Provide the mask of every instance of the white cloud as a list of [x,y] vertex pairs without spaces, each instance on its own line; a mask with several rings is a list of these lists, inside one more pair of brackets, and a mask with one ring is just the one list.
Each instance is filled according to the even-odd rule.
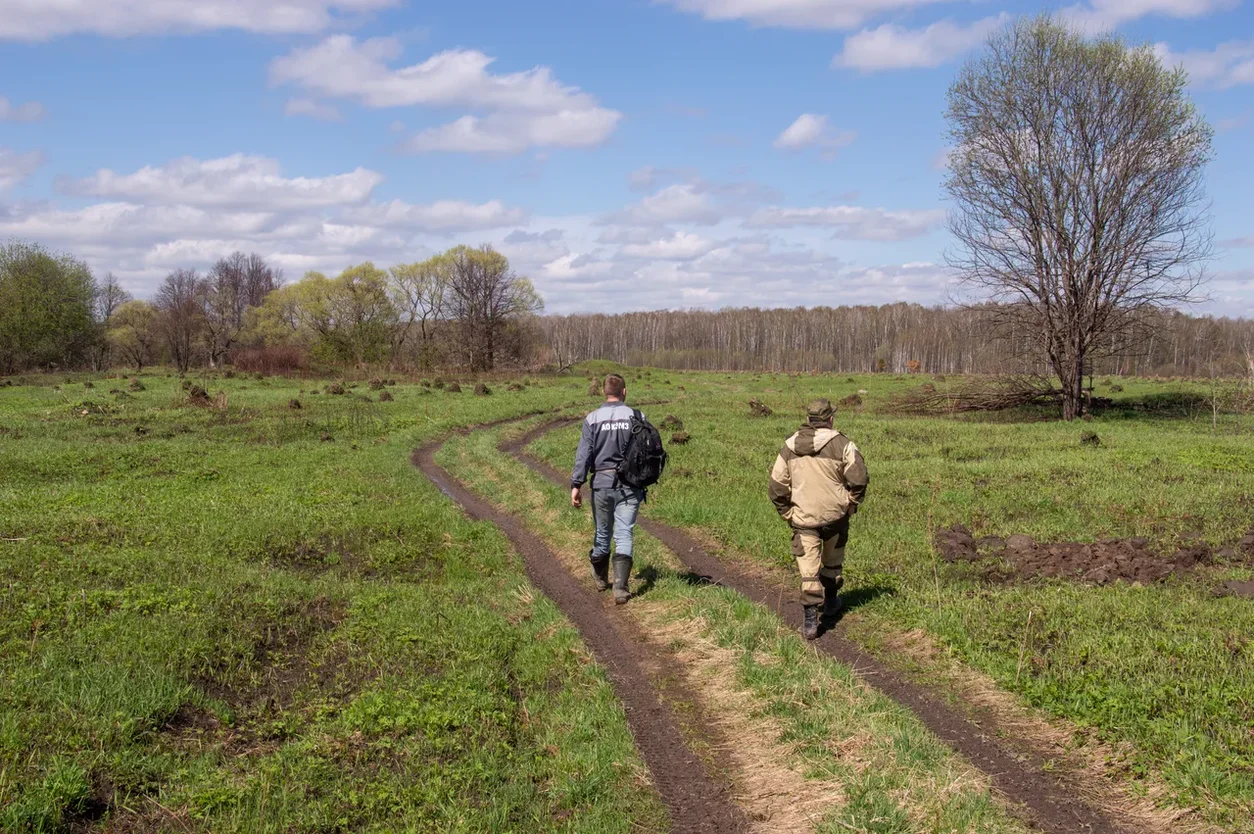
[[38,151],[22,153],[6,148],[0,147],[0,192],[3,192],[24,181],[36,170],[42,165],[44,158],[42,153]]
[[1201,17],[1216,11],[1235,7],[1240,0],[1095,0],[1089,3],[1064,8],[1061,12],[1063,18],[1089,32],[1099,32],[1113,29],[1122,24],[1153,15],[1183,19]]
[[727,216],[727,212],[721,209],[699,185],[687,183],[668,186],[619,211],[603,217],[599,222],[606,225],[613,224],[636,226],[656,226],[674,223],[715,224]]
[[304,116],[321,121],[334,122],[341,121],[342,117],[336,107],[307,98],[292,98],[286,102],[284,110],[285,115],[294,116]]
[[749,228],[780,228],[809,226],[835,229],[834,236],[841,239],[875,241],[897,241],[925,235],[940,225],[944,218],[944,212],[940,210],[906,211],[892,211],[843,205],[837,206],[798,208],[770,207],[756,212],[744,223]]
[[831,158],[838,148],[851,144],[855,140],[857,133],[851,130],[832,128],[828,122],[828,116],[808,113],[800,116],[774,140],[773,147],[780,150],[795,151],[810,147],[819,148],[825,158]]
[[450,50],[437,54],[420,63],[393,69],[389,65],[401,57],[401,43],[393,38],[378,38],[359,42],[348,35],[336,35],[306,49],[298,49],[272,62],[269,75],[273,84],[294,84],[326,98],[345,98],[373,108],[424,106],[462,107],[483,112],[464,116],[453,122],[419,132],[404,146],[412,152],[451,151],[513,154],[531,147],[583,147],[601,144],[614,131],[622,114],[600,106],[594,96],[556,80],[548,67],[498,75],[488,72],[495,59],[475,50]]
[[366,13],[398,5],[401,0],[0,0],[0,38],[36,41],[77,33],[117,36],[235,29],[260,33],[311,33],[321,31],[350,15]]
[[870,18],[885,12],[921,6],[939,0],[662,0],[684,11],[696,13],[710,20],[741,20],[757,26],[828,29],[843,29],[854,28]]
[[700,257],[716,247],[714,242],[694,234],[685,232],[676,232],[668,237],[641,243],[628,243],[619,248],[619,255],[623,257],[650,260],[690,260]]
[[465,116],[451,123],[423,131],[411,138],[403,147],[416,153],[435,151],[513,154],[535,147],[587,147],[599,144],[612,133],[620,117],[618,113],[600,108],[582,110],[565,110],[551,114],[507,113],[492,114],[485,117]]
[[1219,45],[1213,50],[1196,50],[1179,53],[1172,52],[1166,43],[1155,44],[1155,52],[1165,65],[1172,67],[1181,66],[1187,71],[1191,83],[1223,89],[1246,84],[1254,84],[1254,40],[1244,41],[1231,41]]
[[7,97],[0,97],[0,122],[8,121],[13,122],[33,122],[42,120],[46,114],[45,108],[38,102],[28,102],[21,105],[14,105]]
[[842,52],[833,59],[833,66],[852,68],[865,72],[883,70],[938,66],[978,46],[992,31],[1005,23],[1010,17],[1004,13],[998,16],[985,18],[968,25],[957,24],[948,20],[939,21],[921,29],[908,29],[892,24],[885,24],[873,29],[865,29],[845,39]]
[[346,211],[344,216],[357,222],[379,227],[420,230],[442,233],[501,228],[520,224],[526,220],[526,211],[508,207],[498,200],[477,204],[447,200],[424,205],[414,205],[398,199],[385,203],[375,203]]
[[383,178],[376,172],[360,167],[349,173],[320,178],[283,178],[277,159],[236,154],[218,159],[200,160],[188,157],[177,159],[159,167],[148,166],[132,174],[121,174],[105,169],[86,179],[61,181],[61,188],[71,194],[134,202],[239,208],[255,208],[270,211],[356,204],[365,202]]

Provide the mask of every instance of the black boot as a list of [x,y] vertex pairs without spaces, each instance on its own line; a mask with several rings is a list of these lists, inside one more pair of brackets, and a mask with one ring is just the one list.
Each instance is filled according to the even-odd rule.
[[610,586],[609,577],[608,577],[610,561],[608,554],[600,559],[594,558],[590,552],[590,561],[594,578],[595,587],[599,591],[606,591]]
[[839,595],[839,589],[843,583],[840,579],[829,577],[820,576],[820,582],[824,589],[823,619],[830,625],[835,622],[843,609],[843,603]]
[[804,616],[801,632],[804,639],[809,640],[817,639],[819,626],[819,605],[807,605],[803,607]]
[[630,597],[628,586],[632,565],[632,558],[615,558],[613,562],[614,572],[614,599],[616,604],[621,605],[627,603]]

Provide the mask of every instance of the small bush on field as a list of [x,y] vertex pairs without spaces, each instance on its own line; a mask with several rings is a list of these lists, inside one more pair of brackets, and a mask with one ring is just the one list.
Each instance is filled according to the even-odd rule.
[[288,404],[290,409],[297,410],[302,408],[301,402],[297,399],[291,399]]
[[683,445],[689,442],[691,438],[690,434],[685,431],[678,431],[673,434],[671,438],[671,442],[676,445]]
[[277,375],[309,370],[309,356],[302,348],[291,346],[276,346],[257,348],[250,348],[237,351],[232,358],[236,370],[246,373],[259,373]]
[[327,387],[327,394],[332,395],[345,395],[345,389],[343,385],[339,383],[334,383]]
[[385,390],[379,394],[379,402],[392,402],[394,399],[393,395],[389,392]]
[[839,401],[839,405],[846,407],[860,407],[864,404],[861,396],[855,393],[844,398]]
[[458,382],[449,382],[445,387],[446,393],[461,393],[461,388]]
[[369,383],[370,390],[381,390],[385,387],[385,383],[382,379],[378,378],[372,378]]
[[477,396],[487,396],[491,394],[491,391],[485,383],[479,382],[474,386],[474,394]]
[[201,386],[195,384],[191,384],[186,388],[188,396],[188,400],[190,404],[198,406],[208,406],[211,401],[208,392]]
[[138,392],[146,390],[144,384],[137,378],[132,378],[128,385],[128,390],[134,392]]

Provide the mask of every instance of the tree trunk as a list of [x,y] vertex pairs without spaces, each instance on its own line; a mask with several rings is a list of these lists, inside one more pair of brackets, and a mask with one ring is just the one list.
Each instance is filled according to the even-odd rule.
[[1058,369],[1061,386],[1062,404],[1062,416],[1065,421],[1075,420],[1083,415],[1083,385],[1084,355],[1077,353],[1070,361],[1064,360],[1062,366]]

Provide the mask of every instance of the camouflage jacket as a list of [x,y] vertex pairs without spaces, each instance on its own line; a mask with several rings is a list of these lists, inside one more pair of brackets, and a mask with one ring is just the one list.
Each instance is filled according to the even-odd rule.
[[779,514],[795,528],[810,529],[825,527],[854,512],[865,495],[869,479],[864,459],[853,442],[836,430],[805,425],[786,441],[775,462],[770,475],[769,495]]

